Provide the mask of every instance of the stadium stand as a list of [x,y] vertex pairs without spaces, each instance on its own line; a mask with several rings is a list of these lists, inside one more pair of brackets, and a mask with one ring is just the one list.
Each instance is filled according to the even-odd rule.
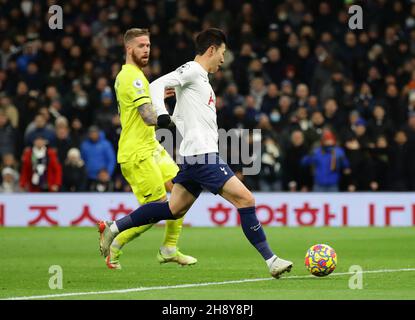
[[[152,46],[150,63],[145,71],[150,81],[193,58],[192,38],[202,29],[209,26],[222,28],[230,39],[224,67],[212,77],[211,82],[217,95],[218,123],[221,128],[262,128],[262,172],[256,176],[237,175],[253,190],[272,191],[313,191],[314,181],[320,181],[322,177],[312,177],[319,172],[301,165],[303,158],[320,147],[323,135],[334,135],[337,147],[350,163],[350,170],[339,172],[338,187],[341,191],[400,191],[415,190],[415,54],[415,4],[411,1],[354,1],[364,9],[364,29],[350,30],[347,23],[349,1],[313,1],[309,0],[263,1],[225,1],[221,0],[169,1],[104,0],[92,1],[70,0],[63,4],[63,30],[50,30],[47,23],[49,7],[54,1],[22,1],[0,0],[0,151],[3,186],[1,190],[17,192],[17,171],[24,190],[40,190],[27,187],[27,183],[34,183],[32,174],[22,159],[29,154],[34,140],[41,136],[56,150],[56,160],[62,171],[63,181],[41,189],[51,191],[130,191],[114,161],[95,163],[99,157],[78,158],[91,151],[88,132],[98,127],[108,153],[116,155],[120,126],[113,86],[115,77],[123,63],[123,32],[130,27],[144,27],[150,29]],[[73,171],[82,177],[86,169],[88,180],[73,181]],[[168,101],[172,110],[175,102]],[[330,158],[337,153],[327,152]]]

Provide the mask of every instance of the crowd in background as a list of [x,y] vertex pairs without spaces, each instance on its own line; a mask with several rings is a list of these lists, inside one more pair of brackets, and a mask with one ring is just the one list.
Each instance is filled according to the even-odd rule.
[[[0,126],[1,192],[36,191],[130,191],[116,163],[117,144],[121,129],[113,86],[114,80],[124,61],[123,33],[131,27],[149,28],[151,35],[151,54],[149,66],[144,70],[150,82],[194,58],[193,37],[205,27],[219,27],[227,33],[228,41],[225,62],[220,71],[210,76],[216,95],[218,126],[227,130],[232,128],[261,129],[261,136],[250,135],[249,140],[261,139],[262,147],[260,175],[244,176],[239,166],[232,166],[239,176],[252,190],[271,191],[400,191],[415,190],[415,3],[411,1],[361,1],[263,0],[245,1],[203,0],[187,1],[103,0],[91,1],[71,0],[61,4],[63,9],[63,29],[50,29],[48,8],[57,1],[0,0]],[[348,8],[352,3],[361,5],[364,14],[362,30],[350,30]],[[172,113],[174,100],[167,102]]]

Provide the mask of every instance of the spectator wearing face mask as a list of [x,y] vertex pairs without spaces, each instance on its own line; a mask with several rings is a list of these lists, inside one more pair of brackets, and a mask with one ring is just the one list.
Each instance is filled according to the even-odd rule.
[[273,127],[278,133],[289,127],[292,115],[292,98],[287,95],[282,95],[279,100],[279,102],[277,106],[271,110],[269,118],[271,123]]
[[72,82],[72,90],[65,96],[64,101],[65,110],[67,115],[71,119],[75,117],[79,118],[83,124],[87,124],[88,125],[91,121],[90,101],[89,96],[82,86],[79,80],[77,79]]
[[314,149],[311,154],[304,157],[300,163],[304,166],[314,166],[314,184],[313,191],[318,192],[335,192],[339,191],[339,183],[343,172],[344,174],[350,174],[350,165],[343,148],[336,146],[336,139],[333,133],[326,129],[323,133],[321,140],[321,146]]

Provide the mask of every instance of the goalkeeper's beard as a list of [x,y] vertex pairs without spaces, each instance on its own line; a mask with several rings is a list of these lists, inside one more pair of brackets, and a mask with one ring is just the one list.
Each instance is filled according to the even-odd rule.
[[137,57],[137,56],[133,54],[132,57],[133,60],[136,65],[140,68],[142,68],[148,65],[149,60],[148,58],[146,62],[144,62],[144,59],[141,59]]

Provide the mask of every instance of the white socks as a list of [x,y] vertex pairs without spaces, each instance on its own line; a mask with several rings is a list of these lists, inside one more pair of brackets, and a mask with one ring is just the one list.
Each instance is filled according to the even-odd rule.
[[272,256],[272,257],[266,260],[266,265],[267,263],[268,268],[270,268],[274,260],[278,258],[275,254]]
[[177,249],[175,248],[177,247],[167,247],[164,246],[160,247],[160,250],[163,255],[171,255],[175,253]]
[[118,234],[119,232],[119,230],[115,221],[110,225],[110,229],[113,234]]

